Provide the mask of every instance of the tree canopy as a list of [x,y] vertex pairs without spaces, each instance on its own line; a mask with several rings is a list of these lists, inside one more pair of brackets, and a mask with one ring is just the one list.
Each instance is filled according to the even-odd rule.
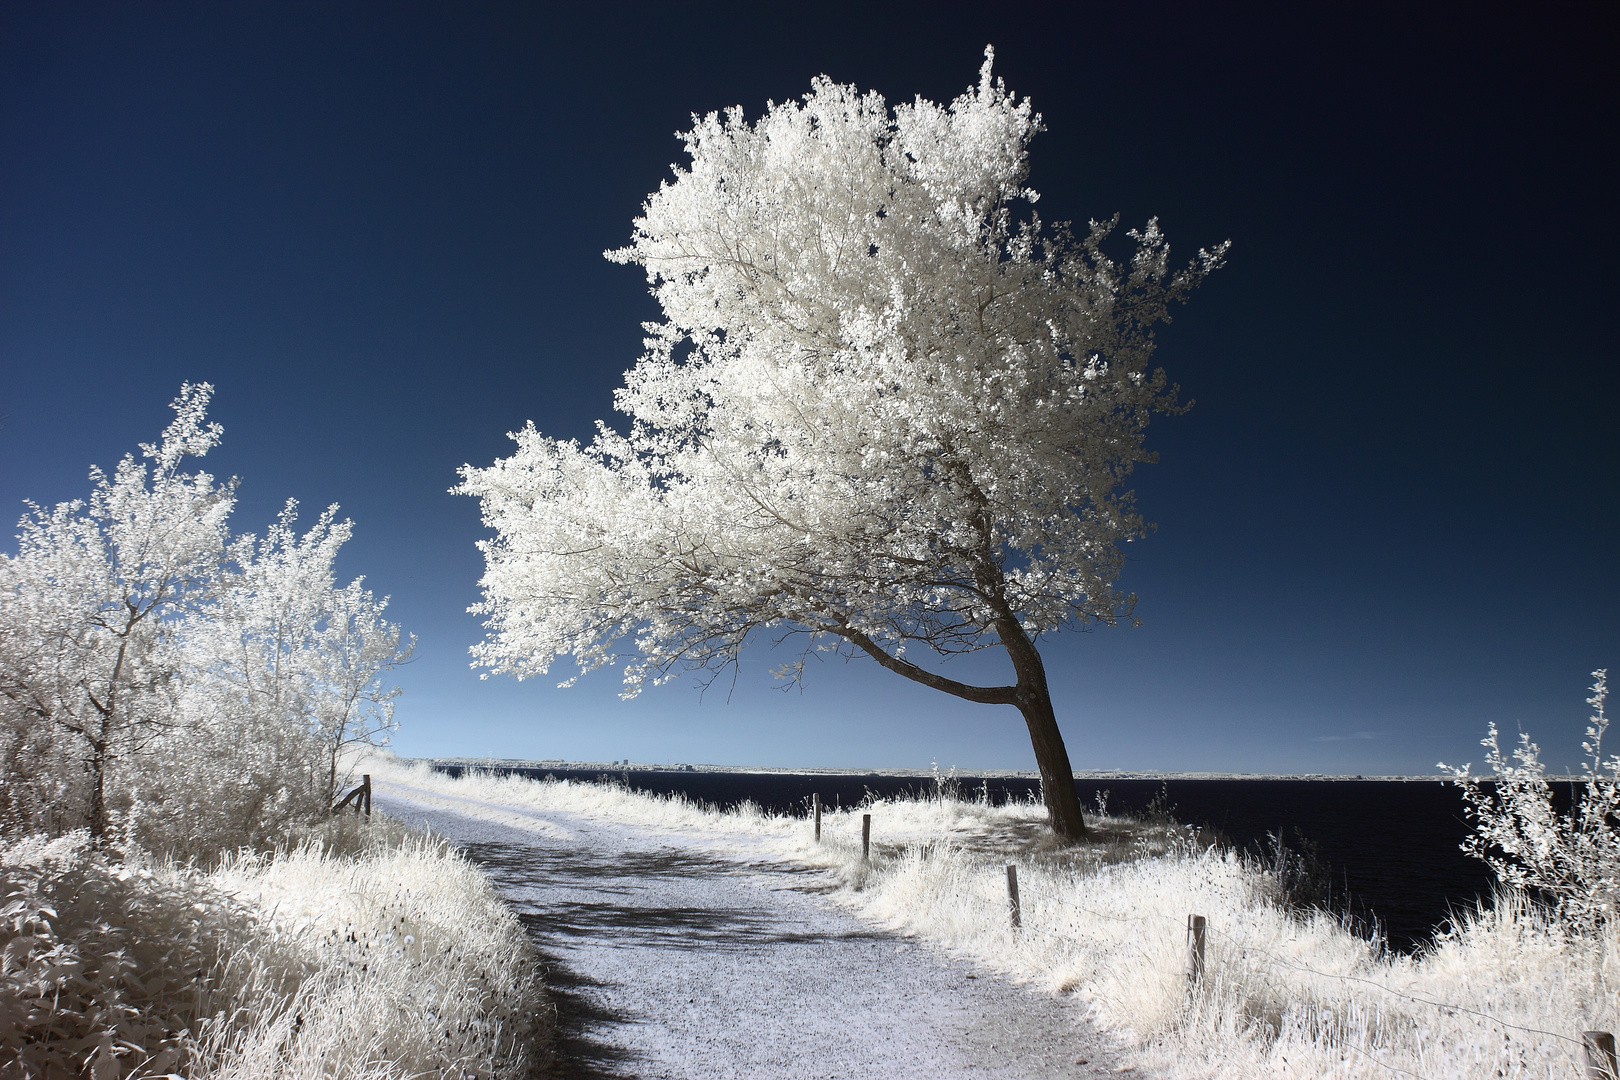
[[[1149,365],[1153,325],[1223,258],[1224,244],[1175,273],[1156,220],[1128,233],[1135,252],[1119,263],[1103,250],[1116,221],[1046,226],[1027,185],[1027,148],[1041,117],[993,76],[989,49],[977,85],[944,107],[921,98],[890,107],[880,95],[818,78],[801,102],[773,103],[751,124],[738,108],[697,118],[682,138],[691,162],[646,200],[629,245],[606,256],[643,267],[663,314],[614,400],[629,430],[600,425],[590,445],[546,437],[530,425],[514,434],[516,453],[486,468],[463,467],[460,492],[478,497],[493,537],[482,542],[487,637],[472,652],[488,671],[535,676],[565,655],[582,671],[622,664],[626,695],[685,671],[721,671],[759,630],[804,637],[807,648],[860,651],[901,675],[971,700],[1052,711],[1034,640],[1065,625],[1117,621],[1133,600],[1115,590],[1121,544],[1144,529],[1123,481],[1147,453],[1142,436],[1151,412],[1175,407],[1175,389]],[[970,686],[913,662],[913,645],[946,656],[1000,645],[1009,650],[1017,685]],[[1047,787],[1069,770],[1035,741]],[[1075,803],[1068,824],[1054,820],[1070,836],[1084,829]],[[778,673],[802,675],[804,653]]]

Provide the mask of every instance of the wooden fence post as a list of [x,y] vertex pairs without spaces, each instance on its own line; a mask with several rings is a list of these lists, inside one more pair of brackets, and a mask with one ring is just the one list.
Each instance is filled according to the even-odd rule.
[[1012,928],[1017,929],[1021,927],[1021,906],[1016,867],[1009,863],[1006,867],[1007,885],[1010,907],[1010,921]]
[[821,839],[821,828],[822,808],[821,799],[818,792],[812,796],[813,803],[814,825],[814,839],[818,844]]
[[1616,1080],[1620,1075],[1620,1062],[1617,1062],[1615,1037],[1612,1033],[1603,1031],[1584,1031],[1581,1036],[1585,1069],[1584,1076],[1589,1080]]
[[862,837],[863,861],[869,861],[871,824],[871,814],[863,814]]
[[372,786],[370,774],[363,774],[362,783],[347,794],[329,812],[334,814],[353,803],[356,813],[362,813],[369,819],[371,812]]
[[1206,918],[1200,915],[1188,915],[1188,981],[1190,985],[1196,985],[1203,978],[1205,967]]

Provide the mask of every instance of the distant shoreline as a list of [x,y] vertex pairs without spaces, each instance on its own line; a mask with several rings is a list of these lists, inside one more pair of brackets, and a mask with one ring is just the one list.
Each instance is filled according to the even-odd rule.
[[[481,757],[425,757],[401,760],[425,762],[430,765],[482,769],[513,769],[611,773],[717,773],[798,776],[875,776],[932,780],[936,774],[933,768],[786,767],[684,763],[648,763],[625,760],[605,762],[570,761],[558,759],[512,759]],[[1073,773],[1076,780],[1186,781],[1191,780],[1385,782],[1449,782],[1449,778],[1441,775],[1389,775],[1305,773],[1241,773],[1109,770],[1083,770]],[[972,769],[940,768],[939,775],[978,779],[1039,779],[1037,770]]]

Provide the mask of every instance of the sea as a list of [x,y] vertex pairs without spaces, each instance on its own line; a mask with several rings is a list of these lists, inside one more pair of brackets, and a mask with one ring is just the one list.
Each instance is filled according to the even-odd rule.
[[[1491,895],[1494,877],[1486,865],[1459,850],[1470,830],[1460,789],[1439,779],[1108,778],[1076,780],[1081,805],[1094,810],[1101,795],[1111,813],[1160,811],[1236,848],[1260,855],[1272,853],[1276,837],[1293,852],[1312,855],[1328,884],[1329,907],[1395,950],[1412,953],[1424,947],[1461,912],[1470,911]],[[726,808],[749,800],[770,812],[805,814],[815,793],[827,805],[853,806],[868,798],[936,791],[935,779],[928,775],[762,771],[604,766],[514,765],[490,762],[475,767],[540,779],[611,780],[651,794],[675,794]],[[986,793],[994,803],[1038,797],[1039,783],[1034,777],[957,775],[949,778],[967,799]],[[474,765],[447,761],[434,765],[453,776]]]

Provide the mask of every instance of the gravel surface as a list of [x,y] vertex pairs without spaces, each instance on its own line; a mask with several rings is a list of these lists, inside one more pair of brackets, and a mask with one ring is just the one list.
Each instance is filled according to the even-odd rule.
[[450,838],[481,864],[521,915],[550,964],[552,989],[559,1008],[558,1076],[757,1080],[829,1078],[1030,1078],[1134,1077],[1071,1001],[1014,984],[925,944],[876,929],[823,899],[824,876],[774,863],[726,858],[680,836],[593,822],[577,815],[538,812],[444,797],[398,785],[377,785],[377,807]]

